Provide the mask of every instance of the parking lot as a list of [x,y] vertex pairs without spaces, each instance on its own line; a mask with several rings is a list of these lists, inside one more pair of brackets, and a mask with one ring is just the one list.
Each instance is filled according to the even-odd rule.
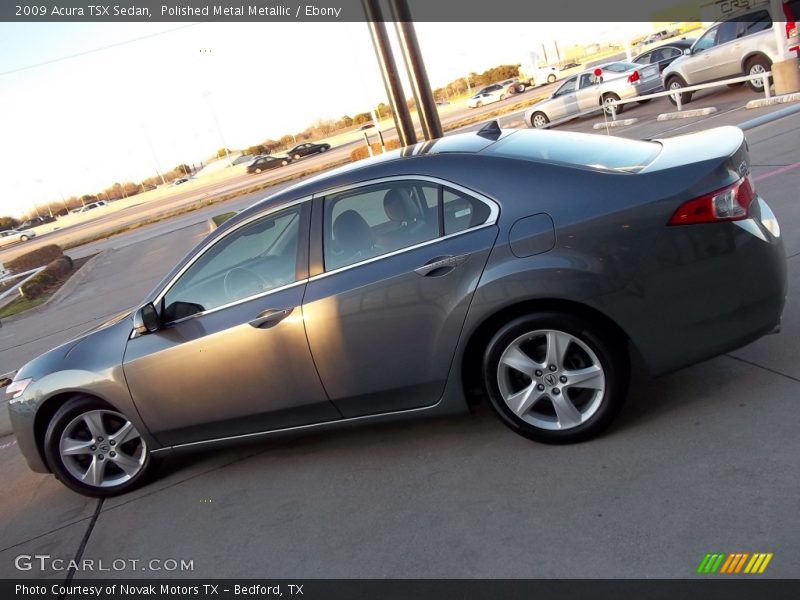
[[[795,357],[800,327],[800,162],[800,113],[747,131],[756,186],[780,220],[789,259],[790,288],[781,332],[729,354],[655,380],[637,371],[627,406],[608,434],[588,443],[562,447],[542,446],[510,433],[484,404],[473,415],[304,436],[165,461],[155,482],[128,495],[100,502],[70,492],[51,477],[29,472],[10,435],[0,439],[0,476],[12,493],[0,498],[0,575],[65,579],[66,571],[15,568],[18,555],[48,554],[60,558],[194,561],[192,571],[143,571],[131,568],[116,574],[133,577],[532,578],[617,577],[690,578],[706,552],[774,552],[766,577],[800,577],[797,458],[800,448],[800,367]],[[183,254],[205,235],[207,216],[251,203],[253,195],[95,244],[81,252],[102,250],[78,288],[62,301],[4,323],[0,333],[0,365],[8,370],[117,312],[135,304]],[[641,138],[668,136],[724,124],[738,124],[775,109],[744,110],[746,101],[758,96],[741,87],[698,94],[690,109],[714,105],[718,111],[709,118],[659,122],[654,117],[673,108],[665,99],[625,111],[640,122],[612,134]],[[589,132],[602,115],[569,122],[563,129]],[[503,126],[521,126],[521,112],[501,118]],[[80,577],[105,577],[109,573],[83,572]]]

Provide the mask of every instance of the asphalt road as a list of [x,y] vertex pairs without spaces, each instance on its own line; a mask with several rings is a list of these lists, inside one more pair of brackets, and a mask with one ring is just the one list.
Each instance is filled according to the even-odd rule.
[[[797,462],[800,422],[800,368],[796,360],[800,321],[800,165],[797,161],[800,114],[748,131],[756,186],[779,217],[789,258],[790,291],[781,332],[737,351],[656,380],[637,372],[628,403],[618,421],[604,437],[584,444],[556,448],[533,443],[509,432],[484,405],[475,415],[313,435],[166,461],[156,482],[127,496],[100,502],[72,494],[52,478],[28,472],[11,436],[0,439],[0,475],[7,491],[0,498],[0,577],[66,577],[64,571],[16,571],[14,561],[19,554],[48,554],[55,558],[192,560],[194,570],[182,572],[127,570],[124,576],[155,577],[533,577],[691,577],[706,552],[774,552],[765,577],[800,577]],[[202,223],[131,241],[105,254],[78,291],[62,304],[7,324],[0,332],[1,349],[12,340],[18,350],[0,350],[0,360],[53,343],[137,300],[180,255],[203,235]],[[711,120],[646,124],[614,133],[647,138],[743,121],[754,114],[733,109]],[[568,127],[588,130],[594,121],[585,119]],[[108,574],[84,572],[81,578]]]

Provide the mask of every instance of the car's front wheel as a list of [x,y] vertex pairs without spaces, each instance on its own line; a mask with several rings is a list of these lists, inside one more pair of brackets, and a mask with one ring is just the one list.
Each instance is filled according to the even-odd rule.
[[545,114],[541,112],[535,112],[531,117],[531,126],[534,128],[542,128],[546,126],[549,122],[549,118]]
[[49,424],[45,435],[44,446],[46,459],[51,469],[58,479],[68,487],[81,494],[98,497],[108,497],[129,491],[143,482],[150,469],[152,461],[147,444],[130,420],[124,415],[98,399],[87,396],[77,396],[64,404],[56,413]]
[[550,74],[549,76],[548,74],[547,81],[549,83],[553,83],[556,81],[556,77],[554,74]]
[[21,236],[20,237],[20,241],[24,242],[29,240],[29,237],[27,235],[23,235]]
[[[767,58],[759,56],[751,59],[747,63],[745,70],[747,75],[752,76],[762,76],[771,70],[771,63]],[[752,91],[758,92],[760,93],[764,91],[764,84],[763,77],[757,77],[747,82]],[[772,85],[772,79],[771,76],[768,80],[768,85]]]
[[583,441],[599,434],[609,425],[623,405],[628,385],[628,360],[624,345],[614,333],[573,316],[559,313],[539,313],[518,318],[508,323],[494,335],[484,355],[483,374],[485,389],[493,407],[503,421],[519,434],[534,440],[547,443],[567,443]]
[[681,89],[687,87],[685,82],[680,76],[671,76],[666,82],[666,88],[668,92],[674,92],[667,97],[672,104],[677,105],[676,96],[679,96],[681,104],[686,104],[690,102],[692,98],[692,92],[680,92]]
[[603,95],[602,100],[603,108],[606,114],[610,116],[614,113],[618,114],[622,113],[624,109],[624,105],[620,104],[616,105],[614,103],[619,101],[620,97],[613,93],[607,93]]

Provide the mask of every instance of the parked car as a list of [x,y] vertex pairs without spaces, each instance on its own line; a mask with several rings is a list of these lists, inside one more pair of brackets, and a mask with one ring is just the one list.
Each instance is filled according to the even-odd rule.
[[93,210],[106,207],[108,202],[101,200],[95,202],[89,203],[75,210],[71,211],[71,213],[79,214],[86,213]]
[[262,172],[268,170],[282,166],[285,166],[291,163],[291,158],[287,157],[269,156],[260,156],[255,158],[247,167],[247,172],[252,174],[253,173],[257,174]]
[[[612,101],[627,99],[655,92],[662,88],[657,65],[647,66],[624,62],[611,62],[582,72],[567,79],[549,98],[539,102],[526,110],[524,120],[533,127],[539,128],[547,126],[550,122],[578,115],[587,111],[604,108],[609,113]],[[625,105],[619,105],[616,109],[617,115],[624,110]]]
[[56,221],[55,217],[52,217],[48,215],[43,216],[33,217],[21,223],[19,227],[21,229],[28,229]]
[[[683,56],[675,60],[663,72],[664,89],[677,92],[686,87],[744,75],[758,75],[768,72],[777,57],[777,47],[770,14],[766,7],[739,12],[714,24],[699,37]],[[787,44],[797,46],[797,28],[793,18],[786,26]],[[783,6],[787,16],[800,14],[800,0],[792,0]],[[763,92],[763,79],[757,78],[747,83],[753,91]],[[693,92],[681,92],[680,103],[691,102]],[[671,102],[676,103],[674,96],[668,96]]]
[[15,229],[9,229],[11,230],[0,231],[0,246],[8,245],[19,242],[24,242],[36,236],[36,232],[30,229],[23,229],[19,230]]
[[468,99],[467,104],[468,108],[478,108],[486,104],[489,104],[503,100],[508,96],[507,92],[503,85],[499,84],[493,84],[480,89],[478,92]]
[[305,143],[295,146],[285,154],[295,160],[314,154],[325,152],[331,148],[330,144],[324,143],[320,144],[314,143]]
[[176,186],[181,185],[190,181],[190,177],[180,177],[182,178],[175,179],[173,182],[173,186]]
[[547,443],[577,442],[601,434],[623,406],[634,352],[656,376],[733,350],[777,329],[787,291],[786,259],[778,222],[750,179],[747,147],[742,130],[730,126],[653,141],[553,131],[501,131],[495,122],[479,132],[450,136],[354,163],[287,188],[233,216],[191,251],[143,300],[139,309],[121,315],[23,365],[7,388],[11,421],[18,445],[33,471],[52,472],[71,489],[94,497],[123,493],[144,481],[156,457],[281,434],[468,411],[470,403],[486,397],[501,421],[518,434]]
[[678,58],[683,56],[685,51],[691,47],[695,40],[693,39],[683,39],[681,40],[675,40],[669,43],[651,49],[633,58],[632,62],[641,65],[658,65],[659,72],[663,72],[666,67]]
[[498,83],[504,89],[507,96],[525,92],[526,84],[518,78],[510,78],[512,79],[507,79]]
[[368,122],[361,125],[359,129],[362,131],[370,129],[375,127],[375,124],[372,122]]

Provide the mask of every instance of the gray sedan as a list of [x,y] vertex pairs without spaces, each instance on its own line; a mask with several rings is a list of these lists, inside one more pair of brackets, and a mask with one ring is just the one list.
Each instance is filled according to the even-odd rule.
[[[527,109],[524,116],[525,122],[536,128],[546,127],[550,122],[577,116],[603,108],[610,114],[612,102],[630,99],[659,91],[662,87],[658,65],[645,66],[626,62],[613,62],[591,68],[569,78],[548,98]],[[621,113],[626,105],[620,105],[615,108],[617,113]]]
[[483,398],[511,430],[533,440],[555,444],[585,440],[604,432],[624,404],[634,352],[653,374],[665,373],[740,347],[778,328],[786,294],[786,263],[779,225],[750,179],[748,149],[741,129],[729,127],[657,141],[534,130],[502,131],[494,124],[476,133],[447,137],[358,162],[281,191],[231,218],[184,258],[136,308],[22,366],[8,389],[11,418],[19,447],[34,472],[51,472],[74,491],[93,496],[118,495],[144,482],[156,459],[181,452],[299,432],[462,412]]

